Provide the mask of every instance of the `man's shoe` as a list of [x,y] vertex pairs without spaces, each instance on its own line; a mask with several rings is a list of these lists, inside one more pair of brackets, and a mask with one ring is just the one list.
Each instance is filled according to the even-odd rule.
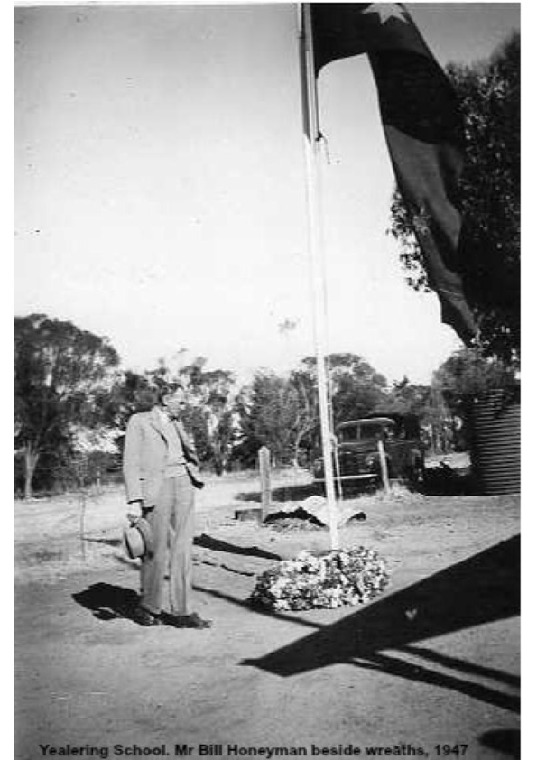
[[133,621],[142,626],[156,626],[161,625],[161,620],[159,616],[155,615],[144,608],[139,606],[134,609],[133,614]]
[[175,627],[180,628],[205,629],[211,627],[212,621],[203,619],[195,612],[189,615],[171,615],[167,617],[168,624]]

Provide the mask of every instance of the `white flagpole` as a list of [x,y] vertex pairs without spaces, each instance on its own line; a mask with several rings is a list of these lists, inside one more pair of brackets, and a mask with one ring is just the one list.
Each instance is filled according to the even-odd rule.
[[332,447],[328,399],[328,385],[326,365],[327,345],[327,305],[320,179],[319,159],[320,155],[317,84],[315,74],[310,4],[298,4],[299,26],[300,30],[302,97],[304,124],[304,148],[307,178],[307,198],[312,287],[314,300],[314,318],[318,379],[319,404],[326,493],[327,499],[331,550],[339,549],[338,528],[338,514],[334,482]]

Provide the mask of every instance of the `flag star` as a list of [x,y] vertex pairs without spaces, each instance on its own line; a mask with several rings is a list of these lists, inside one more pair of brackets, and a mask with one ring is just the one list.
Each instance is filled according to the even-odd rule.
[[374,14],[378,15],[380,24],[383,24],[393,19],[398,19],[407,24],[408,18],[404,9],[401,4],[389,3],[373,3],[362,12],[365,14]]

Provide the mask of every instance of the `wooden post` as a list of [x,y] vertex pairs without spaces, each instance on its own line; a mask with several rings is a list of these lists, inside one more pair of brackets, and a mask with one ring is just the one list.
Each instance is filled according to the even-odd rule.
[[270,451],[267,447],[263,446],[258,452],[260,475],[261,480],[262,510],[262,520],[264,521],[268,513],[271,503],[271,476],[270,455]]
[[390,490],[390,484],[388,475],[388,471],[385,452],[383,439],[379,439],[377,443],[381,468],[382,479],[383,483],[384,490],[387,494]]

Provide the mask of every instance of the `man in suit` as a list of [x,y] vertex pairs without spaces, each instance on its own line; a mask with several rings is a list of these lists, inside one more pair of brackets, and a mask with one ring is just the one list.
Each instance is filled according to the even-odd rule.
[[159,625],[162,621],[164,579],[169,567],[170,587],[170,612],[168,622],[174,626],[200,629],[209,627],[210,623],[191,610],[192,548],[194,529],[194,488],[204,486],[199,477],[197,455],[193,444],[180,421],[179,416],[184,405],[184,393],[181,388],[168,388],[159,389],[157,401],[150,411],[136,413],[129,420],[126,432],[123,468],[128,504],[139,504],[142,516],[150,524],[152,535],[152,550],[143,557],[141,571],[141,598],[134,614],[135,621],[144,626]]

